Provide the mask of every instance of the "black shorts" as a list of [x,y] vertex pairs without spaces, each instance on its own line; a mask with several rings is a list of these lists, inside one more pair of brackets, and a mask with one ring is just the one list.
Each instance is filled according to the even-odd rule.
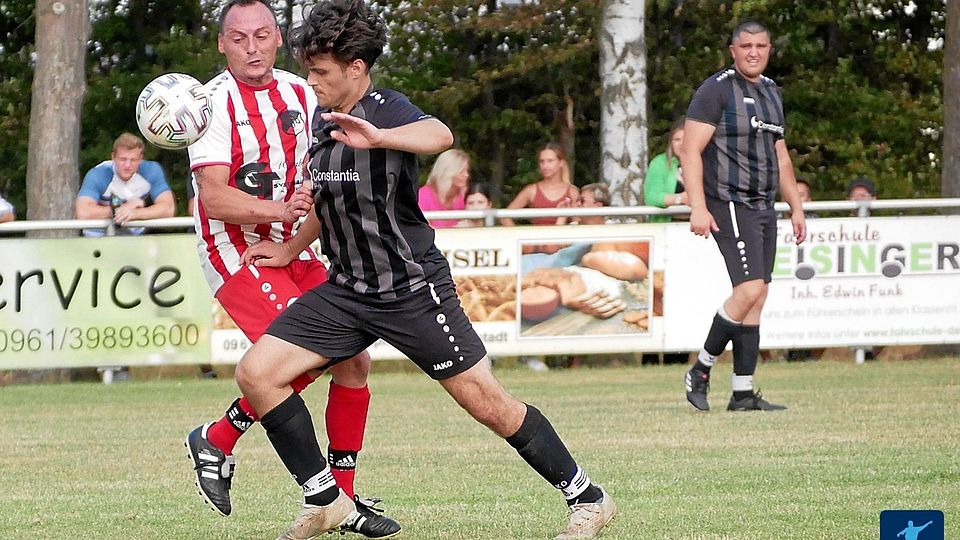
[[762,279],[766,284],[771,281],[776,252],[777,232],[776,214],[773,208],[761,210],[753,209],[741,204],[722,201],[708,197],[706,206],[721,230],[712,233],[724,259],[731,282],[733,286],[755,279]]
[[281,313],[267,329],[265,333],[320,354],[335,363],[354,356],[381,338],[412,360],[427,374],[438,381],[468,370],[485,356],[486,350],[461,306],[449,268],[444,260],[427,279],[427,285],[394,299],[385,300],[361,294],[329,281],[311,289]]

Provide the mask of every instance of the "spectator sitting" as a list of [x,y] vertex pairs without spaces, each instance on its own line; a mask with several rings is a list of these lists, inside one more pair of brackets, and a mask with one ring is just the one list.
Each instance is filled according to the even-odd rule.
[[0,195],[0,223],[12,221],[16,219],[15,210],[12,204],[7,201]]
[[[489,185],[483,182],[480,182],[470,185],[466,192],[465,203],[466,210],[484,210],[493,208],[492,199],[490,193]],[[485,219],[463,219],[457,223],[456,227],[481,227],[485,226]]]
[[[809,182],[804,177],[797,176],[796,178],[797,188],[801,203],[807,203],[812,201],[812,189]],[[804,214],[805,218],[810,219],[819,217],[817,213],[804,209]],[[777,219],[784,219],[784,212],[777,212]]]
[[[847,200],[852,201],[871,201],[876,199],[876,191],[873,181],[865,177],[861,176],[852,180],[847,189]],[[861,217],[869,216],[870,212],[868,207],[864,206],[857,209],[853,215],[858,215]]]
[[[160,165],[156,162],[143,160],[144,143],[140,138],[129,133],[123,133],[115,140],[110,160],[105,161],[89,170],[84,178],[75,203],[75,215],[77,219],[97,219],[112,218],[117,225],[125,225],[128,221],[172,217],[175,212],[174,196],[167,183]],[[106,232],[101,229],[84,229],[84,236],[103,236]],[[143,228],[126,229],[127,234],[142,234]]]
[[848,200],[854,201],[863,200],[876,200],[876,192],[874,184],[870,179],[861,176],[853,180],[848,187],[847,192]]
[[[577,200],[577,207],[586,208],[595,208],[609,206],[610,200],[609,190],[605,184],[601,183],[591,183],[580,188],[580,193]],[[561,217],[557,218],[557,225],[568,224],[582,224],[586,225],[605,224],[607,221],[605,216],[599,215],[593,216],[580,216],[571,218]]]
[[[565,152],[560,144],[551,141],[539,150],[538,155],[539,171],[541,175],[541,179],[535,183],[525,186],[509,204],[506,209],[535,208],[554,208],[568,206],[578,199],[579,191],[572,183],[570,171]],[[530,218],[530,223],[536,225],[553,225],[557,223],[557,218],[553,217]],[[511,226],[515,224],[511,218],[503,218],[501,221],[503,225]]]
[[[812,191],[809,182],[804,178],[799,176],[796,178],[798,193],[799,191],[801,203],[812,202],[812,197],[811,195]],[[820,217],[814,212],[804,209],[804,216],[808,219]]]
[[[648,165],[646,177],[644,181],[644,204],[664,208],[669,206],[687,204],[687,196],[682,176],[678,154],[683,144],[685,118],[681,117],[672,125],[666,151],[654,157]],[[648,222],[668,222],[674,219],[680,219],[679,216],[661,215],[655,215],[648,218]]]
[[[426,211],[461,210],[465,209],[465,197],[470,176],[470,161],[467,153],[458,149],[449,149],[439,155],[428,177],[426,184],[419,189],[418,198],[418,204],[421,210]],[[458,225],[458,220],[450,219],[432,219],[428,221],[433,228],[443,228],[454,227]]]

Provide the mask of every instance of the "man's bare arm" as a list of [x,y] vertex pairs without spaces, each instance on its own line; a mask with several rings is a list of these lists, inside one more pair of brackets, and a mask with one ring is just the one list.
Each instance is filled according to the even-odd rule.
[[197,181],[198,197],[208,217],[233,224],[255,224],[279,222],[291,223],[308,213],[313,203],[310,196],[299,191],[287,201],[276,201],[260,199],[229,186],[229,167],[221,165],[198,167],[194,172]]
[[709,124],[688,119],[684,123],[684,139],[682,148],[679,156],[683,173],[685,191],[688,195],[688,204],[691,208],[690,225],[691,231],[700,236],[709,237],[710,233],[719,230],[718,226],[706,207],[706,201],[703,182],[703,166],[702,153],[711,140],[716,128]]
[[134,209],[131,213],[133,220],[141,220],[171,217],[175,216],[175,200],[172,191],[167,191],[160,194],[154,202],[150,206],[146,206]]
[[101,205],[95,200],[89,197],[83,196],[77,196],[75,203],[75,215],[76,219],[103,219],[112,217],[112,209],[106,205]]
[[791,208],[791,220],[796,244],[800,244],[806,239],[807,231],[806,220],[802,207],[802,203],[791,158],[784,140],[780,139],[774,144],[778,160],[781,195]]

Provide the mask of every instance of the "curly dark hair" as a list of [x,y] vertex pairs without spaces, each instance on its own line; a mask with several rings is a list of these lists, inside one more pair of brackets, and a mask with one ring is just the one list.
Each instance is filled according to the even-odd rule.
[[313,5],[304,7],[302,23],[291,28],[288,38],[288,44],[293,55],[301,64],[305,64],[311,57],[323,54],[330,54],[338,63],[347,64],[359,58],[366,64],[367,69],[371,68],[382,53],[387,42],[385,22],[361,0],[323,0]]

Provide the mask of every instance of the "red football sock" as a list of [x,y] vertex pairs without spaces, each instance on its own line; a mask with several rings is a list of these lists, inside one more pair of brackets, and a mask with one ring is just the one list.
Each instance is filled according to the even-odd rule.
[[331,381],[329,389],[327,405],[325,413],[326,428],[329,441],[328,455],[332,473],[337,483],[349,497],[354,498],[354,482],[357,454],[361,451],[370,398],[369,387],[351,388],[335,384]]
[[[260,419],[246,397],[241,397],[231,405],[223,417],[212,425],[207,432],[207,437],[210,442],[226,454],[231,455],[236,444],[239,439],[253,423]],[[292,381],[290,385],[296,393],[300,392],[315,380],[309,374],[303,374]]]
[[241,397],[232,404],[221,419],[210,426],[207,432],[207,437],[210,442],[226,454],[231,455],[235,445],[239,439],[251,425],[259,419],[251,404],[245,397]]

